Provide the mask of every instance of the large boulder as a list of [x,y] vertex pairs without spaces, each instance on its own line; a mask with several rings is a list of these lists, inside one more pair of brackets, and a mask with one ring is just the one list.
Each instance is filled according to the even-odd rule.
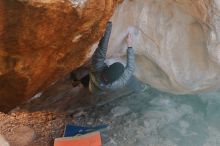
[[132,33],[134,40],[134,46],[136,53],[136,62],[137,66],[136,71],[136,76],[142,81],[158,89],[169,92],[180,94],[191,93],[213,90],[220,87],[220,12],[220,4],[219,0],[138,0],[127,0],[120,5],[115,12],[112,19],[113,23],[113,30],[110,43],[108,55],[109,58],[115,57],[115,59],[125,57],[126,45],[124,39],[128,32]]
[[92,54],[91,45],[98,41],[104,30],[107,22],[112,15],[114,8],[119,1],[120,0],[1,0],[0,3],[0,102],[0,111],[4,111],[14,106],[31,97],[38,92],[46,88],[72,70],[77,68],[84,64],[89,59]]

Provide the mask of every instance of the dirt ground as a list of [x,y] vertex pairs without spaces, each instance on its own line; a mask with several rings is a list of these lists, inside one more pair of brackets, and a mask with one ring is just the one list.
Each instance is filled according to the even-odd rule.
[[[0,136],[2,135],[10,144],[12,146],[52,146],[55,138],[62,137],[66,123],[73,123],[77,125],[89,125],[93,126],[99,123],[101,124],[106,122],[100,121],[95,117],[86,113],[82,112],[82,109],[89,109],[95,106],[100,97],[94,97],[89,93],[87,89],[83,88],[81,84],[73,89],[72,82],[69,80],[62,80],[57,83],[51,87],[46,91],[42,93],[39,93],[26,103],[20,105],[9,113],[8,114],[0,113]],[[113,99],[112,94],[105,96],[106,101]],[[117,96],[121,94],[116,93]]]
[[71,119],[62,114],[57,114],[46,112],[36,112],[32,113],[24,112],[16,112],[8,115],[1,113],[0,114],[0,132],[10,144],[12,146],[31,146],[29,145],[38,146],[46,146],[53,145],[53,140],[54,138],[62,136],[63,130],[65,123],[70,122],[71,122]]

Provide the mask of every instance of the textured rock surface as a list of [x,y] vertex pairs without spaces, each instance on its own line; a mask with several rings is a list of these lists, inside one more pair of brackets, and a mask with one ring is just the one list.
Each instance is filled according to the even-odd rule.
[[126,34],[130,31],[134,37],[134,46],[136,50],[137,58],[137,70],[136,74],[142,81],[151,85],[161,90],[176,93],[189,93],[205,91],[212,89],[218,88],[220,84],[220,2],[216,0],[135,0],[130,1],[124,1],[116,11],[112,19],[114,23],[113,31],[110,45],[110,49],[108,53],[109,57],[113,56],[115,57],[124,55],[126,46],[124,40]]
[[31,97],[38,92],[44,89],[73,69],[78,67],[85,63],[93,51],[89,48],[99,39],[103,32],[106,24],[113,12],[114,8],[119,0],[1,0],[0,3],[0,101],[0,111],[4,110],[8,106],[13,106],[26,99]]

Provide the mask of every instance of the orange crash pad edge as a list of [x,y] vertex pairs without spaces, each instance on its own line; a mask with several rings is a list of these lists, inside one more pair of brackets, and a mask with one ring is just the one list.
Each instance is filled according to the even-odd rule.
[[79,136],[71,137],[56,138],[54,144],[54,146],[102,146],[100,132],[94,132],[92,133],[91,133]]

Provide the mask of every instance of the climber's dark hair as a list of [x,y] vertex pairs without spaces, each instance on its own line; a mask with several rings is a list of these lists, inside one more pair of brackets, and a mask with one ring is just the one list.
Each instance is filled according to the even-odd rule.
[[107,84],[111,83],[117,80],[123,73],[125,68],[124,69],[124,65],[118,62],[117,62],[115,63],[114,63],[108,67],[105,68],[102,73],[101,77],[104,83]]

